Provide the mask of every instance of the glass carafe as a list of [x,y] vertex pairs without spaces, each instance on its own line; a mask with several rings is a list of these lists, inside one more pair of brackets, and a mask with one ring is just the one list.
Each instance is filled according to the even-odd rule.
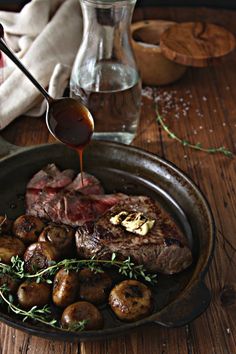
[[131,44],[130,25],[133,11],[136,0],[123,0],[117,1],[107,0],[80,0],[83,16],[84,25],[82,41],[76,58],[73,66],[70,83],[70,96],[79,99],[89,108],[94,118],[95,124],[95,130],[93,138],[117,141],[128,144],[132,141],[135,135],[140,115],[141,97],[141,82],[133,51]]

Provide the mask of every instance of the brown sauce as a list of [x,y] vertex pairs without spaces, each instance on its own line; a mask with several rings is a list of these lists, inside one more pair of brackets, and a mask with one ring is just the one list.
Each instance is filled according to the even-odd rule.
[[79,156],[82,184],[83,186],[83,151],[86,145],[90,142],[93,132],[93,122],[86,108],[77,104],[76,100],[66,99],[61,100],[56,100],[50,103],[49,111],[50,119],[50,123],[55,134],[59,140],[68,146],[76,150]]

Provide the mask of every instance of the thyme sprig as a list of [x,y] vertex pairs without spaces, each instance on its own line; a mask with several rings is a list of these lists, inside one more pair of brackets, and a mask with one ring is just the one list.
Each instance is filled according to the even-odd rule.
[[70,324],[68,328],[66,330],[74,332],[83,331],[85,328],[85,326],[88,322],[88,320],[81,320],[81,321],[74,323]]
[[24,261],[23,261],[18,257],[20,256],[13,256],[11,259],[11,265],[8,265],[4,263],[0,262],[0,273],[7,274],[12,276],[15,278],[19,279],[23,279],[26,275],[25,271],[24,270]]
[[197,142],[199,143],[194,144],[188,141],[189,140],[182,139],[179,137],[172,131],[170,129],[164,122],[162,115],[160,114],[158,108],[156,100],[155,103],[155,107],[156,117],[157,121],[163,129],[167,133],[169,137],[177,141],[183,145],[188,147],[192,149],[199,150],[203,152],[206,152],[211,154],[220,153],[228,157],[233,157],[233,153],[229,150],[224,147],[225,146],[207,148],[203,147],[201,143]]
[[118,269],[119,273],[128,277],[136,279],[139,277],[143,278],[145,281],[154,283],[156,280],[156,274],[148,274],[143,266],[144,265],[136,265],[131,261],[130,257],[123,261],[117,260],[115,252],[113,253],[110,260],[95,259],[93,256],[91,259],[65,259],[54,264],[33,274],[25,274],[25,278],[38,278],[50,276],[54,275],[59,269],[64,268],[68,270],[73,270],[77,271],[84,267],[86,267],[95,272],[101,272],[103,271],[101,267],[109,267],[113,266]]
[[11,294],[7,295],[8,293],[8,289],[4,285],[0,287],[0,295],[2,300],[8,305],[8,309],[18,315],[24,316],[23,317],[23,322],[24,322],[29,319],[32,319],[49,326],[56,328],[60,328],[58,324],[58,320],[50,318],[51,312],[51,311],[50,307],[46,305],[42,308],[38,308],[37,306],[33,306],[31,309],[27,310],[22,309],[17,306],[13,303],[13,298]]
[[[0,262],[0,272],[11,275],[19,279],[36,279],[37,282],[42,281],[48,281],[52,282],[50,278],[51,277],[56,274],[59,269],[64,268],[68,270],[73,270],[77,271],[84,267],[86,267],[96,272],[103,272],[102,267],[113,267],[117,268],[119,273],[133,279],[142,278],[147,282],[154,283],[156,282],[156,274],[148,274],[143,266],[144,265],[136,265],[131,261],[130,257],[123,261],[118,260],[116,254],[113,253],[110,260],[104,260],[92,258],[88,260],[80,259],[65,259],[56,263],[55,261],[48,267],[35,272],[33,275],[24,271],[24,261],[17,256],[11,258],[11,266]],[[0,300],[1,300],[8,305],[8,310],[13,312],[18,315],[23,316],[23,321],[30,319],[55,328],[70,331],[83,331],[86,325],[87,320],[80,321],[66,329],[62,328],[57,320],[51,317],[51,308],[47,305],[42,308],[35,306],[28,310],[22,309],[13,303],[14,298],[9,292],[6,286],[4,285],[0,287]]]
[[119,273],[132,279],[142,278],[146,281],[152,283],[156,283],[156,274],[148,274],[143,266],[144,265],[136,265],[132,262],[130,257],[123,261],[118,260],[116,255],[117,254],[113,253],[110,260],[95,259],[93,256],[91,259],[65,259],[61,261],[57,262],[52,262],[47,268],[39,270],[32,274],[25,272],[24,267],[24,262],[18,256],[12,257],[11,261],[12,265],[7,265],[0,262],[0,271],[11,275],[17,278],[36,279],[37,282],[44,281],[51,282],[50,277],[54,276],[60,268],[64,268],[67,270],[73,270],[78,271],[82,268],[86,267],[95,272],[103,272],[102,267],[113,267],[117,268]]
[[67,328],[61,327],[57,319],[51,317],[51,308],[47,305],[41,308],[34,306],[28,310],[24,310],[13,303],[13,296],[9,292],[8,288],[4,285],[0,287],[0,300],[8,305],[8,310],[14,313],[23,317],[22,321],[24,322],[29,319],[36,321],[48,326],[58,329],[66,331],[72,331],[76,332],[84,330],[88,320],[83,320],[76,323],[72,324]]

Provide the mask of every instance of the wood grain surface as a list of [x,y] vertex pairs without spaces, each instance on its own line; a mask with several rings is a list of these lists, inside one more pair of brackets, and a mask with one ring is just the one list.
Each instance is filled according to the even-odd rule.
[[[77,344],[51,341],[31,336],[2,324],[0,326],[0,353],[9,354],[21,353],[54,354],[159,354],[236,354],[236,217],[236,202],[235,193],[236,172],[235,157],[229,158],[222,155],[214,155],[192,150],[170,138],[157,124],[154,109],[153,95],[155,95],[166,124],[179,136],[194,143],[200,142],[203,146],[214,147],[223,145],[235,153],[236,145],[236,53],[234,52],[209,68],[196,69],[190,68],[182,79],[174,85],[158,88],[156,92],[146,88],[144,91],[142,116],[137,137],[134,142],[135,145],[170,160],[190,176],[199,186],[210,203],[215,219],[217,229],[215,254],[205,282],[212,291],[212,301],[208,310],[192,323],[178,329],[168,329],[152,324],[117,338],[95,342],[89,342]],[[135,20],[142,20],[147,18],[180,21],[207,21],[221,25],[236,33],[235,13],[228,10],[197,8],[143,8],[136,11]],[[20,117],[1,133],[9,141],[19,145],[29,145],[53,141],[47,131],[43,118],[32,118]]]
[[161,35],[160,46],[162,53],[169,59],[183,65],[198,67],[208,66],[212,60],[222,57],[232,51],[235,47],[235,39],[233,34],[224,28],[214,24],[203,22],[189,22],[177,24],[169,28]]

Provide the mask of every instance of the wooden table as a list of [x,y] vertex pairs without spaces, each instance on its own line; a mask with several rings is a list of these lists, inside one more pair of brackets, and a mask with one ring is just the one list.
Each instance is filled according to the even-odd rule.
[[[160,354],[231,354],[236,353],[236,219],[236,204],[235,191],[236,173],[235,156],[229,158],[220,154],[215,155],[193,150],[170,138],[157,124],[153,102],[147,95],[143,98],[143,111],[138,135],[134,142],[135,145],[170,160],[191,177],[199,186],[210,203],[215,219],[217,229],[215,254],[206,281],[212,292],[212,301],[208,310],[192,323],[177,329],[168,329],[153,325],[146,326],[132,333],[115,339],[77,344],[51,341],[31,336],[2,324],[0,326],[0,352],[6,354],[20,353],[25,354],[61,353],[106,354]],[[156,94],[159,95],[159,108],[169,128],[182,138],[195,143],[201,142],[204,147],[224,146],[235,153],[236,139],[236,51],[212,67],[201,69],[190,69],[182,80],[173,85],[158,89]],[[232,11],[201,8],[145,8],[135,11],[135,20],[150,18],[167,19],[181,21],[204,20],[222,25],[236,33],[235,13]],[[8,141],[20,145],[28,145],[54,141],[49,135],[43,119],[20,117],[1,133]]]

